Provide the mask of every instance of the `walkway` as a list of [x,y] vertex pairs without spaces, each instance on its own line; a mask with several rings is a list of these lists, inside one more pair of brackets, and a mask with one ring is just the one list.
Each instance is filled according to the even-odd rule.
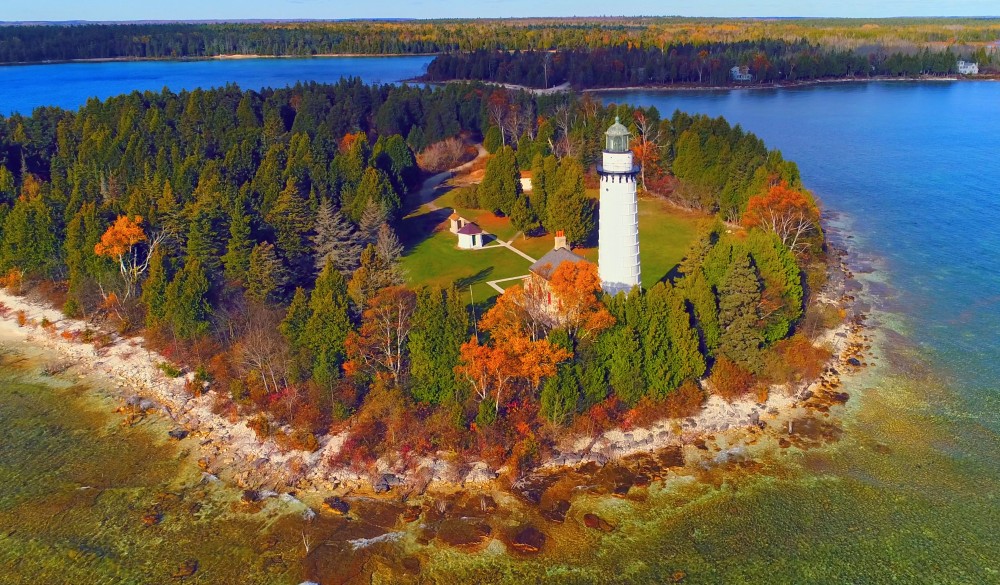
[[437,198],[436,193],[437,189],[446,181],[458,174],[471,169],[476,162],[489,154],[482,144],[476,144],[477,154],[476,158],[461,165],[434,175],[425,180],[421,188],[417,193],[418,200],[421,205],[427,205],[432,212],[441,208],[432,202]]

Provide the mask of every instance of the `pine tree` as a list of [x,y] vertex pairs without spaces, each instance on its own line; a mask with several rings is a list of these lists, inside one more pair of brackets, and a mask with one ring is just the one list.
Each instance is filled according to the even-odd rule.
[[396,233],[388,223],[383,223],[378,229],[375,245],[376,252],[381,262],[387,266],[396,269],[402,256],[403,248]]
[[427,403],[438,404],[455,398],[456,387],[454,369],[458,363],[460,347],[468,336],[468,315],[457,291],[453,288],[445,292],[439,288],[427,287],[418,291],[409,338],[411,393],[416,400]]
[[558,167],[558,159],[551,155],[544,157],[540,154],[536,154],[533,159],[531,167],[532,177],[532,188],[529,201],[532,211],[543,225],[546,223],[548,214],[547,207],[547,197],[554,186]]
[[353,274],[348,285],[348,294],[358,310],[363,311],[369,299],[373,298],[378,291],[384,288],[403,284],[404,280],[398,264],[387,264],[379,254],[375,245],[369,244],[362,253],[360,266]]
[[686,381],[698,379],[704,374],[706,367],[705,357],[701,352],[699,346],[699,339],[697,333],[691,324],[691,316],[687,310],[682,293],[674,288],[668,287],[667,306],[669,316],[667,326],[671,350],[671,389],[678,387]]
[[359,242],[359,236],[354,227],[339,210],[335,209],[328,199],[323,199],[318,209],[312,242],[315,255],[315,265],[317,270],[321,270],[328,261],[332,261],[334,268],[343,274],[349,274],[355,270],[359,264],[362,247]]
[[188,227],[186,250],[188,261],[192,258],[196,258],[208,276],[218,285],[222,275],[220,270],[222,265],[221,258],[223,254],[223,238],[221,232],[223,221],[223,213],[215,199],[206,198],[192,205],[189,212],[190,221]]
[[713,355],[718,346],[721,333],[718,314],[718,305],[716,296],[706,279],[703,270],[699,267],[690,274],[681,280],[679,285],[686,300],[692,308],[702,348],[707,355]]
[[508,146],[503,146],[487,163],[483,180],[477,189],[480,203],[483,208],[497,213],[510,214],[516,200],[522,192],[519,172],[514,151]]
[[369,201],[364,210],[359,221],[358,226],[359,243],[363,246],[370,244],[374,244],[377,240],[378,231],[382,224],[387,222],[388,218],[388,213],[385,207],[375,201]]
[[356,189],[349,198],[345,197],[342,209],[352,220],[359,221],[370,201],[380,205],[389,217],[394,216],[401,206],[401,201],[388,176],[385,172],[374,168],[368,168],[364,172]]
[[540,223],[532,208],[528,198],[522,194],[516,199],[510,214],[510,219],[514,228],[528,236],[540,227]]
[[305,342],[308,322],[312,314],[309,295],[302,287],[297,287],[284,319],[278,328],[288,343],[290,355],[288,377],[294,382],[302,381],[311,374],[312,364],[311,353]]
[[239,205],[236,210],[230,217],[229,236],[225,255],[221,259],[224,267],[226,279],[231,282],[242,282],[246,277],[250,264],[250,256],[254,247],[254,243],[251,236],[251,225],[250,218]]
[[312,272],[313,263],[311,256],[312,250],[309,239],[313,224],[306,201],[301,195],[293,180],[289,179],[272,210],[267,216],[267,221],[274,230],[276,251],[292,272],[293,281],[297,283],[307,279]]
[[146,326],[152,328],[161,327],[167,320],[168,297],[167,293],[170,281],[169,272],[170,268],[169,261],[161,248],[157,247],[151,255],[147,276],[142,288],[141,300],[146,310]]
[[311,314],[302,333],[303,345],[309,349],[313,357],[312,372],[313,378],[320,386],[328,388],[340,377],[340,369],[345,357],[344,342],[352,329],[348,311],[346,284],[343,276],[333,267],[332,263],[327,263],[317,278],[309,303]]
[[574,366],[570,364],[564,364],[559,366],[556,376],[548,378],[543,386],[540,398],[540,413],[555,424],[560,426],[569,422],[575,413],[580,396],[580,385],[574,370]]
[[761,299],[761,286],[757,275],[748,255],[744,253],[735,258],[724,278],[719,290],[719,319],[721,331],[719,350],[722,354],[754,371],[760,368],[760,352],[763,340],[759,327],[759,317],[758,310]]
[[60,257],[57,239],[49,209],[40,195],[21,195],[4,220],[2,238],[0,242],[0,269],[5,271],[15,267],[23,271],[26,275],[42,277],[49,276],[58,266]]
[[592,204],[586,195],[583,180],[583,168],[575,159],[564,159],[560,164],[554,181],[546,177],[547,192],[545,229],[551,233],[562,230],[571,244],[580,244],[586,242],[594,228]]
[[284,287],[288,280],[288,272],[278,257],[272,244],[265,242],[256,245],[251,252],[246,280],[246,294],[248,298],[258,303],[277,302],[281,299]]
[[176,275],[166,290],[166,313],[170,320],[175,335],[180,339],[189,340],[199,337],[208,332],[211,309],[207,296],[210,289],[210,283],[198,258],[190,258]]

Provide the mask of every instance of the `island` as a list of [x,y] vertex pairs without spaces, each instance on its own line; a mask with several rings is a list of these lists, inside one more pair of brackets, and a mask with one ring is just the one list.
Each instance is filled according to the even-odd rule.
[[446,545],[475,550],[503,523],[503,540],[518,554],[537,554],[573,509],[596,532],[615,529],[599,512],[578,510],[577,490],[625,496],[673,473],[699,474],[725,464],[751,461],[747,450],[805,448],[836,438],[840,430],[828,416],[850,398],[840,390],[840,376],[863,368],[867,337],[846,285],[849,275],[825,237],[819,203],[803,184],[796,165],[753,135],[720,119],[598,102],[589,95],[544,96],[477,83],[437,87],[373,86],[349,80],[252,92],[236,88],[131,94],[89,103],[76,113],[48,107],[2,120],[0,152],[0,320],[3,339],[42,346],[45,371],[60,375],[85,374],[119,401],[124,425],[160,418],[207,476],[241,488],[248,507],[283,494],[313,514],[339,516],[382,500],[378,513]]

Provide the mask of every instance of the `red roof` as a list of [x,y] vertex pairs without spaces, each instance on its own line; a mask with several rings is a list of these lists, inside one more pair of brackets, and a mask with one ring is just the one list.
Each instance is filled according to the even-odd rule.
[[453,212],[449,217],[448,219],[451,220],[456,220],[461,219],[461,216],[458,215],[457,212]]

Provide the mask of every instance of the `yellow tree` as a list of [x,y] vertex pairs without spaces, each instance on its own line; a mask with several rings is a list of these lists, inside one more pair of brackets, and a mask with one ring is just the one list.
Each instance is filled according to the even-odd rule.
[[[150,239],[141,226],[143,220],[141,216],[136,215],[133,219],[126,216],[119,216],[114,223],[104,233],[94,249],[95,255],[113,259],[118,263],[125,288],[122,295],[122,300],[128,300],[135,294],[138,282],[148,269],[151,257],[156,246],[162,239],[162,234],[158,234]],[[150,242],[143,253],[137,249],[138,243]]]

